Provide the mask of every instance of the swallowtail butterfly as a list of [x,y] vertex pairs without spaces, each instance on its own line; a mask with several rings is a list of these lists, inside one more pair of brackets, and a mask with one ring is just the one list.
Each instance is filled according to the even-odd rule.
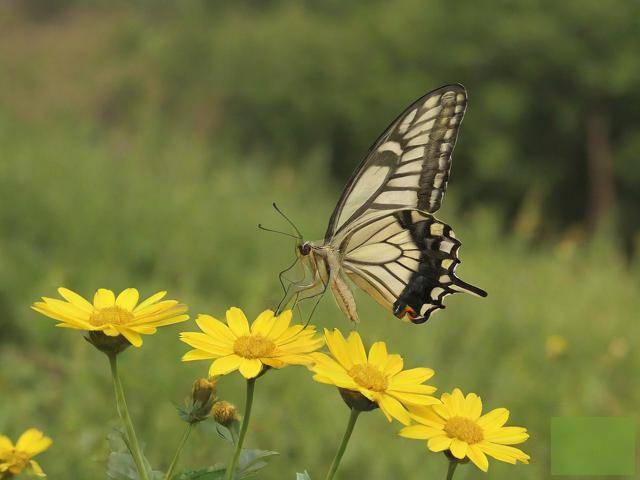
[[467,104],[467,95],[463,85],[455,84],[441,87],[426,94],[410,105],[378,138],[349,180],[331,216],[324,240],[320,242],[300,242],[296,248],[297,255],[306,269],[307,279],[291,284],[285,298],[297,297],[303,292],[331,289],[338,305],[351,321],[358,321],[357,307],[347,278],[366,292],[385,308],[400,318],[406,318],[415,323],[424,323],[436,310],[444,308],[443,299],[448,294],[464,292],[484,297],[486,292],[459,279],[455,273],[459,263],[458,252],[461,245],[450,226],[432,216],[440,207],[448,182],[453,150]]

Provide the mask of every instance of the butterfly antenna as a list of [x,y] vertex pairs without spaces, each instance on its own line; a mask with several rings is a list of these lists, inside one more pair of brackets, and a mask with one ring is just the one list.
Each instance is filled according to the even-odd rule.
[[281,234],[289,237],[298,240],[301,238],[286,232],[284,232],[277,230],[264,227],[262,224],[258,224],[257,227],[262,230],[264,231]]
[[277,205],[274,201],[273,203],[273,208],[291,225],[297,234],[297,238],[301,240],[302,240],[303,237],[300,231],[292,220],[286,215],[283,212]]

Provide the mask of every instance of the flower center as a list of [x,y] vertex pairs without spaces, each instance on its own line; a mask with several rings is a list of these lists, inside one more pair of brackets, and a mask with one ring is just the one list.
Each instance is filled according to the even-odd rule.
[[268,339],[258,335],[244,335],[244,336],[237,338],[234,343],[233,349],[236,354],[244,358],[251,359],[266,357],[273,353],[276,347],[275,343]]
[[467,418],[457,416],[449,419],[445,425],[444,430],[450,438],[456,438],[470,444],[480,443],[484,438],[483,432],[482,428],[473,421]]
[[91,315],[89,320],[92,325],[96,326],[100,326],[108,324],[113,324],[122,325],[130,323],[134,318],[132,313],[117,306],[113,306],[94,311]]
[[376,392],[385,391],[388,385],[387,379],[378,368],[369,364],[356,364],[347,372],[354,380],[357,384],[363,387]]

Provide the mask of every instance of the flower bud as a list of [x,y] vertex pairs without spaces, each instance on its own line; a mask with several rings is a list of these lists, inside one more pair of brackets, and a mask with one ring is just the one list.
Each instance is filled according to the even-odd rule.
[[219,401],[214,404],[212,410],[212,414],[213,418],[217,423],[227,427],[231,426],[234,422],[238,420],[238,416],[236,407],[229,402],[225,401]]
[[203,421],[209,416],[212,407],[216,400],[217,382],[212,378],[210,379],[200,378],[193,383],[191,395],[185,399],[185,408],[177,406],[179,415],[185,422],[195,424]]
[[87,336],[84,338],[95,347],[107,355],[117,355],[132,345],[126,338],[121,335],[115,336],[109,336],[100,331],[89,331]]
[[351,408],[361,412],[370,411],[378,408],[378,404],[370,400],[359,392],[342,388],[338,388],[344,402]]
[[211,398],[215,398],[217,391],[217,382],[213,378],[211,379],[200,378],[194,382],[192,389],[192,401],[194,405],[203,406],[211,402]]

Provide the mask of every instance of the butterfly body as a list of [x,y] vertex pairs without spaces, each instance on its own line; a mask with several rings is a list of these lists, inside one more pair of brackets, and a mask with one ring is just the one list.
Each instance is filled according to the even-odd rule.
[[433,312],[444,308],[443,299],[448,294],[463,292],[486,297],[486,292],[459,279],[454,272],[459,264],[458,253],[461,244],[450,227],[433,216],[440,206],[448,181],[452,152],[467,103],[466,90],[460,85],[447,85],[425,95],[409,106],[381,135],[350,179],[331,217],[324,240],[320,242],[304,242],[297,246],[297,254],[307,273],[305,279],[292,285],[289,291],[291,295],[320,289],[320,295],[330,288],[340,308],[353,321],[358,321],[356,305],[348,280],[364,290],[386,309],[400,318],[407,318],[414,323],[423,323]]

